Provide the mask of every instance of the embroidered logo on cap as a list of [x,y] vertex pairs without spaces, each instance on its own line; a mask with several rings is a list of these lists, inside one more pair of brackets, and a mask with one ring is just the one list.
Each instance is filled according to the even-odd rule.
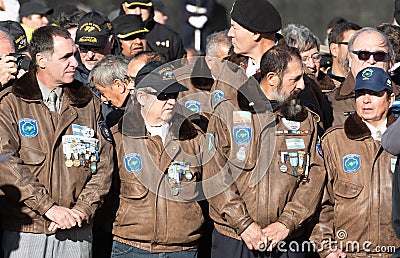
[[369,80],[372,75],[373,75],[373,70],[371,69],[366,69],[362,72],[362,76],[363,80]]

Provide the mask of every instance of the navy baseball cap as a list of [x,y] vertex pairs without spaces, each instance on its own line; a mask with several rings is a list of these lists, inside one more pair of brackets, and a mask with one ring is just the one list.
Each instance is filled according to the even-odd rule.
[[354,91],[360,90],[363,89],[369,90],[375,92],[379,92],[385,90],[393,91],[393,83],[391,79],[387,73],[381,68],[375,67],[368,67],[363,69],[357,74],[355,84]]
[[143,88],[150,87],[154,89],[159,93],[174,93],[188,90],[188,88],[177,82],[176,77],[175,79],[173,68],[169,65],[163,62],[155,61],[156,62],[151,62],[147,64],[140,70],[136,76],[135,81],[136,88]]
[[112,21],[112,26],[113,24],[114,31],[118,38],[123,39],[131,38],[132,37],[136,37],[137,34],[140,34],[149,32],[149,30],[145,28],[145,25],[141,18],[141,16],[139,15],[127,14],[129,15],[121,15],[116,18]]
[[11,37],[14,43],[15,51],[18,52],[23,52],[28,50],[28,43],[26,35],[24,30],[20,24],[20,23],[13,21],[7,20],[9,21],[0,21],[0,28],[7,32]]

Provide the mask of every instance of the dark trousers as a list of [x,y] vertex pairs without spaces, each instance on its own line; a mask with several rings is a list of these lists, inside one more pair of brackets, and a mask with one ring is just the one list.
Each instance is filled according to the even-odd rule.
[[244,241],[240,241],[226,236],[221,234],[216,230],[214,228],[213,235],[211,253],[211,258],[221,258],[225,257],[234,258],[305,258],[306,256],[304,252],[295,252],[291,251],[288,247],[282,248],[288,251],[284,252],[279,252],[276,247],[272,252],[261,252],[248,249]]

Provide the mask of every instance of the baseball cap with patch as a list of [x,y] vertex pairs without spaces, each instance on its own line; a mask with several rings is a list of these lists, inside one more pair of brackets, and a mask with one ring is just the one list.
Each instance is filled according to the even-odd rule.
[[153,4],[151,0],[128,0],[123,2],[127,8],[130,8],[132,6],[142,6],[149,7],[153,5]]
[[123,39],[129,38],[141,33],[147,33],[148,31],[145,27],[145,25],[141,18],[141,16],[139,15],[127,14],[129,15],[121,15],[112,21],[114,31],[118,38]]
[[95,11],[90,11],[92,12],[87,13],[81,18],[79,22],[78,27],[76,34],[75,43],[81,45],[99,47],[105,46],[108,43],[110,35],[112,34],[112,26],[108,18]]
[[246,29],[254,32],[263,33],[273,33],[278,31],[281,29],[282,25],[281,17],[278,11],[269,1],[265,0],[236,0],[232,7],[231,14],[231,18],[236,22]]
[[168,64],[163,62],[155,61],[156,62],[151,62],[147,64],[140,70],[136,76],[135,81],[136,88],[143,88],[150,87],[156,90],[158,94],[163,93],[174,93],[188,90],[188,88],[177,82],[175,77],[173,68]]
[[363,89],[369,90],[375,92],[379,92],[385,90],[393,91],[393,83],[391,79],[387,73],[381,68],[375,67],[368,67],[363,69],[357,74],[356,79],[354,90],[355,91]]
[[8,20],[10,21],[0,21],[0,28],[8,33],[11,37],[14,43],[15,52],[20,52],[27,51],[28,47],[28,43],[26,35],[24,30],[20,24],[20,23],[13,21]]

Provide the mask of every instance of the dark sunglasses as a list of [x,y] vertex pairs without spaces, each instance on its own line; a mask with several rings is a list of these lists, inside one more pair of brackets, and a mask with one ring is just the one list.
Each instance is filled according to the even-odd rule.
[[147,92],[148,94],[156,96],[158,100],[162,101],[166,101],[170,99],[177,99],[177,98],[179,94],[179,92],[170,93],[166,93],[162,92],[161,93],[155,92]]
[[90,51],[97,53],[99,53],[103,52],[105,47],[104,46],[102,47],[85,46],[79,46],[79,52],[84,53],[86,53]]
[[386,57],[388,56],[388,53],[381,51],[373,52],[365,51],[359,50],[361,51],[352,51],[352,53],[357,55],[359,60],[365,61],[369,60],[371,55],[373,55],[375,61],[378,62],[382,62],[386,61]]

